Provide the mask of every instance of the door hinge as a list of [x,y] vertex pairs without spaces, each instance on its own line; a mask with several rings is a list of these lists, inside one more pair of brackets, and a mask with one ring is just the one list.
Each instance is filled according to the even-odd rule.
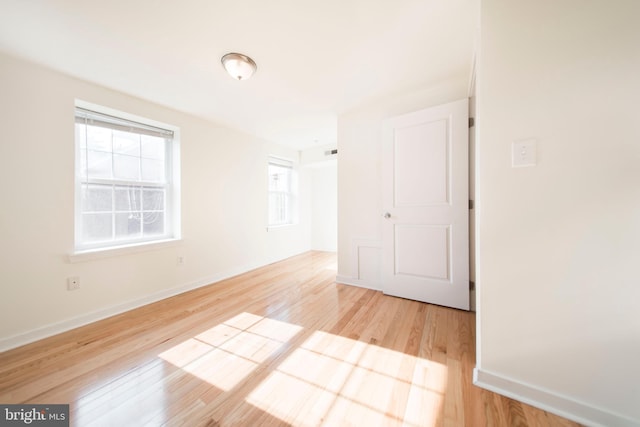
[[473,200],[469,200],[469,210],[475,209],[474,208],[474,202]]
[[469,117],[469,128],[473,127],[475,125],[475,121],[474,117]]
[[469,281],[469,289],[470,291],[475,290],[475,282],[473,281]]

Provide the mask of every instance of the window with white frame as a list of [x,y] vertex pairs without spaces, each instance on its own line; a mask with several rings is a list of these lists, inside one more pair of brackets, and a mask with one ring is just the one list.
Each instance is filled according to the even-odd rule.
[[269,157],[268,162],[268,171],[269,211],[268,226],[279,226],[292,224],[295,222],[296,206],[296,198],[295,196],[296,182],[295,170],[292,161],[275,157]]
[[80,252],[177,238],[179,232],[176,220],[178,210],[176,190],[173,177],[174,169],[174,131],[130,115],[109,110],[109,114],[76,106],[75,114],[76,164],[75,251]]

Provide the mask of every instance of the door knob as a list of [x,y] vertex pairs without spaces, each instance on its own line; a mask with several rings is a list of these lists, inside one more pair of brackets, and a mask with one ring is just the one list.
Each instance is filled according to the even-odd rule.
[[386,219],[387,219],[391,218],[391,214],[388,212],[387,212],[382,216]]

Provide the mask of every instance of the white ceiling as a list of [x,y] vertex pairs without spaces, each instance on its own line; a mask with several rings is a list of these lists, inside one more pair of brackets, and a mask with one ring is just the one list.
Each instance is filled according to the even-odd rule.
[[[469,79],[479,0],[226,0],[117,0],[99,1],[77,0],[0,0],[0,50],[16,55],[77,77],[299,149],[336,142],[337,115],[373,100],[431,87],[451,78]],[[226,74],[220,63],[220,56],[231,51],[250,55],[258,64],[258,71],[249,81],[236,81]]]

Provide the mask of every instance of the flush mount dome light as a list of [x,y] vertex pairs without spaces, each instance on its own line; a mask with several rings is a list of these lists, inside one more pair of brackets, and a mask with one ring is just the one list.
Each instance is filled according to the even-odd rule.
[[221,59],[222,64],[226,71],[234,78],[238,80],[246,80],[250,78],[257,69],[256,63],[248,56],[238,53],[229,53],[224,55]]

